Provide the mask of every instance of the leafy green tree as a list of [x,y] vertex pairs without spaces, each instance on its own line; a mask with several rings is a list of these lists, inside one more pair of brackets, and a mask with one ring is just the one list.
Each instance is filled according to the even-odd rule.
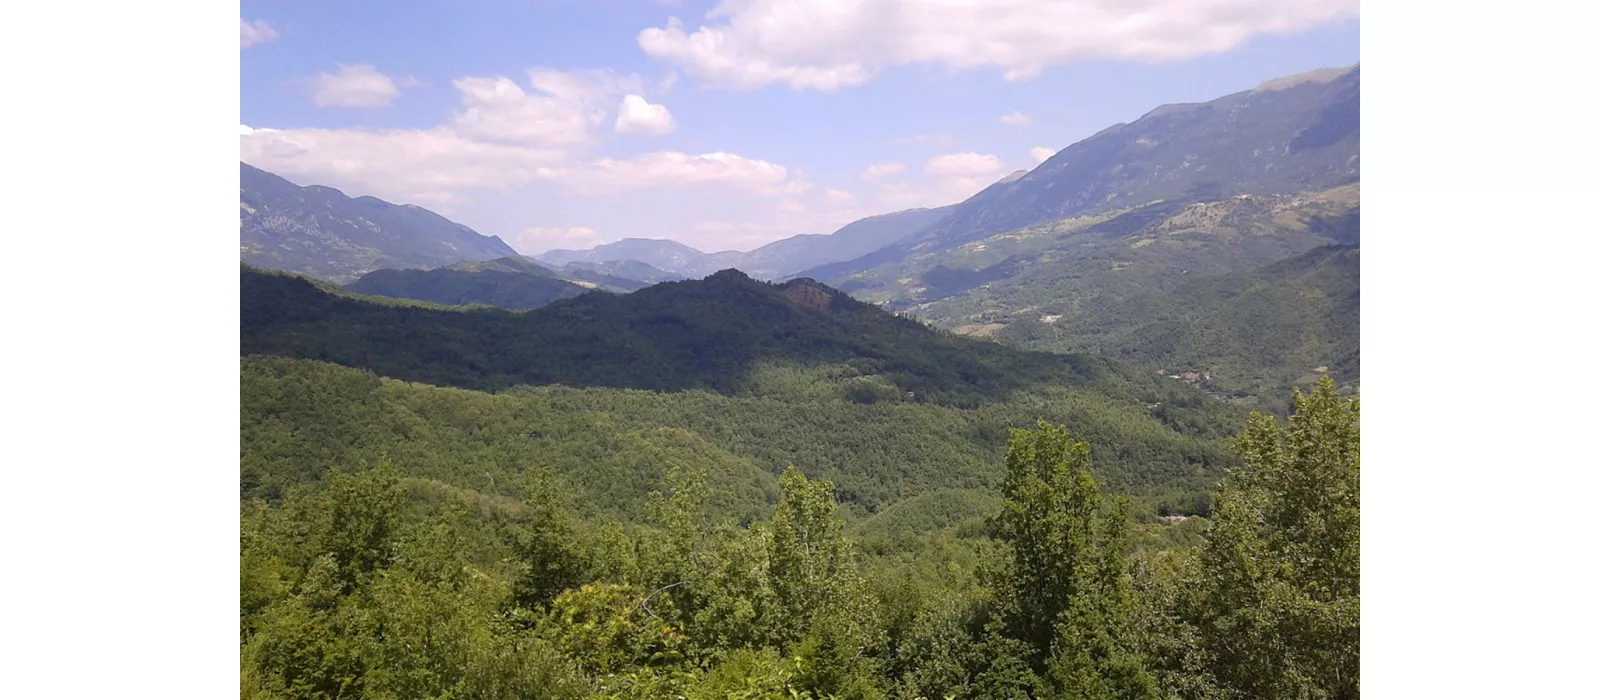
[[1091,474],[1089,443],[1072,439],[1064,428],[1041,422],[1035,430],[1014,430],[1007,456],[1007,477],[1001,488],[1006,500],[996,520],[1000,536],[1010,544],[1012,557],[1005,595],[1019,638],[1031,646],[1035,658],[1047,658],[1051,677],[1068,698],[1154,698],[1158,692],[1135,645],[1127,568],[1122,555],[1127,545],[1127,507],[1119,501],[1105,508],[1098,484]]
[[590,567],[576,541],[576,530],[572,513],[563,505],[548,474],[542,472],[529,476],[523,507],[513,533],[512,547],[522,569],[513,586],[512,601],[519,607],[530,610],[542,608],[563,591],[581,585]]
[[1201,593],[1194,612],[1221,686],[1236,696],[1259,698],[1359,698],[1359,399],[1338,396],[1333,381],[1326,377],[1310,395],[1294,395],[1295,410],[1285,431],[1272,417],[1256,414],[1236,443],[1245,464],[1225,483],[1202,557]]
[[868,653],[877,643],[877,614],[857,569],[853,545],[843,532],[832,484],[825,480],[810,480],[791,466],[781,478],[782,496],[774,515],[768,567],[775,601],[774,638],[792,643],[795,656],[800,657],[800,678],[802,686],[820,695],[839,695],[843,697],[874,697],[878,693],[872,681]]
[[780,639],[797,640],[809,630],[815,617],[821,614],[850,614],[861,602],[860,580],[851,543],[844,535],[832,484],[825,480],[809,480],[797,469],[790,467],[781,478],[782,497],[773,517],[769,557],[769,568],[776,606],[776,627]]
[[380,568],[387,566],[393,556],[394,535],[399,522],[400,510],[404,497],[398,483],[398,476],[392,467],[386,463],[377,468],[356,474],[335,473],[322,495],[326,523],[323,527],[319,550],[333,557],[341,592],[349,594],[367,577]]
[[650,596],[648,592],[633,587],[599,583],[591,583],[578,588],[565,591],[554,598],[540,627],[540,635],[572,658],[589,674],[600,676],[621,673],[632,667],[672,665],[683,661],[685,637],[672,621],[677,618],[669,598]]

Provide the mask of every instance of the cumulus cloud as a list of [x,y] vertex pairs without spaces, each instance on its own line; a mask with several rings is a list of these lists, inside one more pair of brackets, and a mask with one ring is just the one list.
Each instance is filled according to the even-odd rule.
[[999,118],[999,121],[1004,124],[1014,126],[1027,126],[1031,124],[1031,119],[1026,115],[1018,111],[1014,111]]
[[[613,130],[625,96],[650,94],[642,79],[601,72],[532,71],[525,82],[503,77],[468,77],[453,81],[461,105],[450,118],[431,128],[270,129],[240,124],[240,160],[304,184],[320,184],[340,188],[352,196],[369,194],[392,202],[423,204],[453,217],[468,216],[479,230],[498,234],[524,253],[550,247],[594,245],[593,230],[607,231],[609,238],[687,232],[693,221],[711,219],[740,221],[740,230],[711,241],[760,243],[796,233],[818,232],[818,224],[842,215],[837,196],[812,186],[803,173],[772,162],[725,152],[689,153],[658,151],[625,158],[598,158],[593,148]],[[521,219],[518,210],[560,207],[566,216],[582,219],[588,226],[563,228]]]
[[401,94],[400,88],[392,78],[378,71],[372,65],[340,65],[336,73],[321,73],[311,79],[313,103],[323,107],[382,107],[388,105]]
[[436,201],[443,194],[465,189],[505,189],[536,180],[558,178],[566,173],[567,157],[563,151],[477,141],[466,138],[449,128],[425,129],[254,129],[241,134],[241,160],[275,173],[319,184],[356,188],[389,200],[407,201],[429,199]]
[[264,20],[248,21],[241,19],[241,49],[269,42],[278,38],[277,32]]
[[1053,156],[1057,151],[1044,147],[1035,147],[1030,150],[1030,154],[1036,162],[1041,163]]
[[750,192],[778,195],[802,193],[809,188],[809,183],[792,175],[782,166],[765,161],[722,152],[695,155],[669,151],[659,151],[624,159],[601,158],[574,176],[572,183],[581,189],[593,192],[613,191],[617,189],[675,187],[711,184],[727,185]]
[[861,179],[868,180],[874,180],[900,173],[904,170],[904,165],[896,162],[887,162],[868,166],[860,175]]
[[1003,167],[1002,161],[995,155],[967,152],[936,156],[928,160],[925,169],[927,174],[939,176],[982,176],[1000,171]]
[[620,77],[606,71],[565,72],[537,69],[528,72],[530,90],[526,91],[516,82],[504,77],[469,77],[456,80],[453,84],[462,94],[463,109],[455,115],[452,124],[456,131],[473,139],[492,142],[547,147],[574,147],[590,144],[606,117],[616,97],[625,92],[639,92],[643,81],[636,76]]
[[537,255],[554,249],[587,249],[606,242],[592,229],[580,226],[573,227],[531,227],[509,237],[508,244],[520,253],[527,255]]
[[625,96],[619,108],[614,130],[620,133],[651,135],[663,135],[672,133],[676,128],[673,119],[666,106],[648,103],[642,96],[630,94]]
[[998,0],[954,3],[949,0],[864,0],[849,3],[784,0],[738,0],[721,3],[705,17],[707,22],[690,33],[677,18],[639,33],[637,43],[651,58],[675,64],[712,86],[743,90],[784,83],[795,89],[833,90],[861,85],[885,68],[915,64],[934,64],[956,69],[985,68],[999,70],[1007,81],[1027,80],[1038,75],[1043,68],[1090,60],[1169,61],[1228,51],[1253,36],[1290,34],[1359,15],[1359,0],[1309,0],[1291,3],[1269,0]]
[[847,191],[829,188],[824,192],[825,196],[831,201],[838,204],[847,204],[852,203],[855,199],[854,195]]

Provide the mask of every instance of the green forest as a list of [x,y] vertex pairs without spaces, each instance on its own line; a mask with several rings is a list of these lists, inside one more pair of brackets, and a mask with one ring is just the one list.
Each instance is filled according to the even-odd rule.
[[[1359,696],[1359,399],[1337,395],[1331,379],[1295,401],[1288,420],[1254,413],[1225,445],[1232,458],[1193,518],[1162,518],[1102,482],[1101,446],[1049,420],[1010,428],[993,445],[992,475],[978,466],[970,489],[953,477],[877,510],[842,502],[835,479],[793,467],[769,471],[788,454],[751,457],[728,437],[701,440],[691,428],[635,429],[650,413],[619,408],[647,392],[539,389],[500,395],[414,385],[306,360],[247,359],[243,361],[243,456],[247,477],[241,503],[240,655],[243,698],[1353,698]],[[527,441],[570,441],[566,449],[502,451],[497,433],[528,430]],[[601,439],[591,460],[578,447],[591,438]],[[928,416],[891,423],[904,430]]]
[[1283,414],[1251,413],[1118,359],[1025,351],[940,330],[803,279],[771,285],[732,271],[621,295],[596,291],[524,312],[367,297],[301,277],[241,267],[240,665],[242,698],[680,698],[945,700],[951,698],[1353,698],[1359,696],[1359,403],[1326,379]]

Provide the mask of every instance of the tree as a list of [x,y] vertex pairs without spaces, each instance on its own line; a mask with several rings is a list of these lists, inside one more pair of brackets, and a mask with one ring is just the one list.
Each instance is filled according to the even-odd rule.
[[780,480],[782,495],[774,514],[769,553],[769,569],[777,610],[776,624],[779,638],[790,642],[806,634],[817,614],[841,609],[856,602],[860,580],[855,567],[853,547],[843,533],[843,524],[837,513],[833,485],[825,480],[809,481],[797,468],[789,467]]
[[868,697],[875,695],[865,654],[876,643],[876,616],[856,568],[853,545],[843,532],[843,523],[838,516],[832,484],[825,480],[810,481],[798,470],[790,466],[780,480],[782,495],[774,515],[769,558],[770,579],[775,603],[774,638],[791,644],[800,664],[800,683],[814,694]]
[[522,512],[513,535],[512,547],[523,570],[513,585],[512,598],[516,605],[527,610],[542,608],[563,591],[581,585],[588,566],[575,542],[576,537],[572,514],[562,505],[549,475],[540,471],[529,478]]
[[1123,551],[1126,546],[1126,509],[1120,501],[1105,509],[1099,487],[1090,472],[1089,443],[1072,439],[1064,428],[1040,422],[1035,430],[1014,430],[1006,457],[1007,476],[1001,488],[1006,499],[996,521],[1000,537],[1009,543],[1012,557],[1005,593],[1013,628],[1020,639],[1030,645],[1035,659],[1047,659],[1051,677],[1069,698],[1155,698],[1155,685],[1133,643],[1131,599]]
[[1295,411],[1284,431],[1272,417],[1255,413],[1235,445],[1245,464],[1225,483],[1215,511],[1215,523],[1202,554],[1201,594],[1193,614],[1210,653],[1216,657],[1214,668],[1221,686],[1241,696],[1265,698],[1322,697],[1339,699],[1359,697],[1359,398],[1338,397],[1333,381],[1326,377],[1310,395],[1294,394]]

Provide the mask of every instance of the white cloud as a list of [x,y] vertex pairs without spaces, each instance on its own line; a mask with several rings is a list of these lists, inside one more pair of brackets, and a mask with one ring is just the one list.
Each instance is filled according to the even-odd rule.
[[590,144],[619,93],[640,91],[642,80],[636,76],[620,77],[606,71],[565,72],[537,69],[529,72],[531,92],[523,90],[516,82],[504,77],[485,78],[471,77],[456,80],[453,84],[462,94],[463,110],[455,115],[452,126],[460,133],[476,140],[548,147],[575,147]]
[[664,95],[670,92],[677,82],[679,77],[678,72],[674,71],[669,73],[658,82],[655,89],[657,95]]
[[241,49],[269,42],[278,38],[277,32],[264,20],[248,21],[241,19]]
[[850,192],[842,190],[829,188],[824,192],[825,196],[831,201],[838,204],[848,204],[854,201],[855,197]]
[[956,2],[951,0],[873,0],[799,3],[792,0],[726,0],[705,16],[708,23],[689,33],[676,17],[662,27],[642,30],[636,40],[648,56],[677,65],[713,86],[746,89],[784,83],[795,89],[834,90],[863,84],[885,67],[930,63],[951,68],[986,68],[1000,70],[1007,81],[1029,80],[1046,67],[1091,60],[1169,61],[1228,51],[1252,36],[1289,34],[1359,15],[1359,0],[1308,0],[1290,3],[1273,0],[998,0]]
[[927,174],[941,176],[979,176],[997,172],[1003,168],[1003,163],[998,157],[990,154],[982,154],[968,152],[936,156],[929,159],[925,168]]
[[505,189],[541,179],[554,179],[565,174],[568,161],[563,151],[469,140],[447,127],[428,129],[255,129],[241,135],[241,160],[277,174],[317,184],[354,188],[393,201],[436,200],[445,194],[464,189]]
[[677,152],[663,151],[642,154],[628,159],[601,158],[570,179],[573,185],[582,191],[597,193],[629,188],[649,188],[676,187],[712,184],[726,185],[761,194],[781,195],[802,193],[809,188],[809,183],[789,173],[785,167],[768,162],[723,152],[694,155]]
[[630,94],[625,96],[618,110],[618,114],[615,124],[615,130],[620,133],[651,135],[663,135],[672,133],[676,128],[673,119],[666,106],[648,103],[642,96]]
[[899,173],[904,170],[904,165],[896,162],[888,162],[870,165],[860,174],[860,178],[866,180],[874,180]]
[[[525,253],[552,246],[581,247],[595,243],[585,231],[607,231],[607,241],[626,236],[696,235],[696,246],[756,245],[789,235],[815,232],[849,211],[839,194],[813,187],[803,173],[772,162],[725,152],[689,153],[662,151],[627,157],[597,158],[593,148],[614,129],[619,104],[626,95],[645,95],[643,80],[600,72],[533,71],[523,84],[504,77],[469,77],[453,81],[461,104],[454,116],[432,128],[269,129],[240,124],[240,160],[301,183],[334,186],[352,196],[371,195],[393,202],[425,205],[484,232],[497,234]],[[525,216],[555,208],[587,226],[562,228]],[[739,228],[724,236],[690,231],[695,220],[737,221]]]
[[1007,125],[1024,127],[1031,125],[1031,119],[1026,115],[1018,111],[1014,111],[999,118],[1000,122]]
[[313,103],[323,107],[382,107],[388,105],[402,93],[393,78],[377,71],[372,65],[340,65],[336,73],[321,73],[311,79]]
[[553,249],[588,249],[605,242],[594,230],[586,227],[530,227],[517,234],[509,237],[507,244],[524,255],[537,255]]
[[1045,147],[1035,147],[1030,150],[1030,154],[1036,162],[1041,163],[1055,155],[1056,151]]

